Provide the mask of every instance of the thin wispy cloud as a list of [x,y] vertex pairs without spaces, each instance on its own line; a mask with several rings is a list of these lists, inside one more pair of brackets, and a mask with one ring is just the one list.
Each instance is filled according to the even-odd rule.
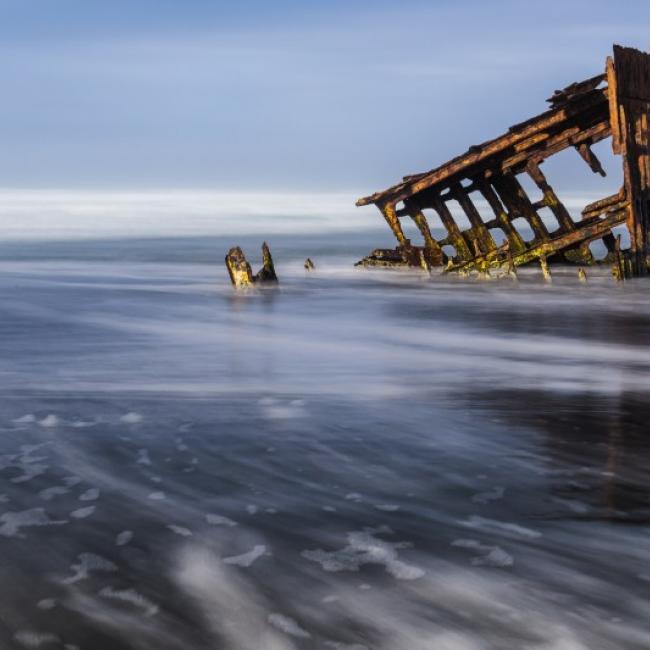
[[[634,21],[621,21],[620,11],[609,2],[546,2],[543,11],[521,2],[442,2],[370,3],[245,3],[235,6],[191,0],[180,5],[166,2],[106,3],[65,1],[55,5],[1,0],[0,48],[3,101],[0,110],[0,186],[11,187],[193,188],[367,192],[398,180],[404,174],[431,168],[473,143],[496,136],[508,125],[544,109],[544,100],[555,88],[599,72],[614,41],[645,48],[648,40],[640,26],[650,18],[650,5],[633,1]],[[569,187],[578,179],[568,166],[562,180]]]

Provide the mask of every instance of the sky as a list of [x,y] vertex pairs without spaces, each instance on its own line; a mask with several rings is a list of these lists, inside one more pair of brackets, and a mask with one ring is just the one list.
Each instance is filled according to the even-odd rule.
[[[159,0],[0,0],[0,188],[58,188],[74,190],[190,189],[325,192],[342,191],[361,196],[396,182],[401,176],[432,168],[474,144],[498,135],[511,125],[544,110],[552,90],[600,72],[614,42],[647,50],[650,45],[650,2],[555,1],[537,2],[453,0],[245,1]],[[555,185],[560,189],[583,183],[588,191],[597,183],[574,152],[557,162]],[[607,165],[611,160],[608,143],[598,149]]]

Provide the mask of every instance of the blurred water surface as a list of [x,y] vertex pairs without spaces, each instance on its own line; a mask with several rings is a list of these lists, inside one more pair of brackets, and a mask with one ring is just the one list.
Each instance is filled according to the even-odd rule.
[[[231,245],[242,244],[256,268],[261,242],[251,236],[0,244],[0,647],[98,650],[216,648],[239,650],[474,650],[493,649],[590,650],[650,648],[650,498],[649,493],[650,283],[636,280],[617,287],[606,270],[588,270],[588,285],[580,284],[573,270],[557,270],[552,285],[543,284],[536,269],[522,271],[518,282],[429,277],[420,273],[353,269],[353,261],[387,240],[385,233],[277,235],[270,239],[281,287],[235,294],[228,283],[222,257]],[[307,255],[317,264],[315,274],[301,268]]]

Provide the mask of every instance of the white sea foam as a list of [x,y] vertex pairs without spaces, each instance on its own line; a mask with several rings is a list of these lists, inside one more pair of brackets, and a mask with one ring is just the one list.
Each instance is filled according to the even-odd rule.
[[482,554],[471,559],[473,565],[478,566],[509,567],[514,565],[514,560],[512,556],[498,546],[485,545],[473,539],[460,539],[452,542],[452,546],[475,550]]
[[41,600],[37,602],[37,608],[45,611],[53,609],[56,605],[56,600],[52,598],[47,598]]
[[36,420],[35,416],[32,414],[26,414],[26,415],[13,419],[13,422],[17,424],[27,424],[35,422]]
[[5,469],[11,467],[18,469],[23,473],[10,479],[12,483],[18,484],[30,481],[32,479],[45,473],[50,466],[41,462],[47,458],[44,456],[33,456],[34,452],[48,444],[46,443],[35,445],[22,445],[20,448],[20,453],[0,456],[0,469]]
[[128,544],[133,538],[133,532],[129,530],[125,530],[121,532],[116,536],[116,542],[115,542],[117,546],[123,546]]
[[141,414],[134,412],[129,412],[120,417],[121,421],[128,424],[133,424],[141,422],[143,420],[143,416]]
[[0,535],[7,537],[26,537],[19,532],[23,528],[56,525],[61,525],[67,523],[67,520],[52,520],[46,513],[43,508],[35,508],[17,512],[6,512],[0,516]]
[[268,419],[273,420],[288,420],[306,417],[307,413],[304,400],[282,400],[266,397],[268,398],[262,398],[259,402],[262,408],[263,415]]
[[221,515],[209,513],[205,515],[207,523],[214,525],[222,525],[231,527],[238,526],[237,522],[236,522],[229,518]]
[[90,501],[97,500],[100,495],[100,490],[97,488],[90,488],[79,496],[79,500],[84,501]]
[[85,579],[93,572],[113,572],[117,570],[117,566],[113,562],[93,553],[81,553],[78,557],[78,561],[70,566],[74,572],[73,575],[63,580],[64,584],[72,584]]
[[70,490],[66,487],[60,486],[52,486],[52,487],[41,489],[38,494],[40,498],[47,501],[51,500],[57,496],[60,496],[69,493]]
[[250,567],[256,560],[265,555],[267,550],[265,545],[256,545],[251,551],[235,556],[227,557],[223,559],[224,564],[234,565],[242,567]]
[[73,428],[77,428],[79,429],[91,427],[96,425],[97,423],[93,421],[92,421],[73,420],[70,424]]
[[584,502],[572,499],[566,499],[555,497],[553,497],[553,501],[565,507],[572,512],[580,514],[586,513],[590,510],[590,506]]
[[472,501],[474,502],[484,504],[489,502],[498,500],[502,499],[506,488],[498,486],[490,490],[478,493],[472,496]]
[[219,561],[207,550],[186,545],[182,549],[175,575],[178,586],[184,593],[189,594],[198,605],[205,621],[217,639],[221,639],[220,647],[242,650],[264,649],[269,650],[295,650],[295,646],[286,635],[268,624],[268,612],[273,610],[265,597],[246,576],[246,572],[240,571]]
[[103,588],[99,591],[99,595],[106,598],[123,602],[129,603],[143,610],[146,616],[155,616],[158,612],[160,607],[132,588],[120,590],[116,590],[108,586]]
[[22,630],[15,633],[14,640],[25,648],[38,648],[44,645],[60,644],[60,639],[56,634],[45,632],[41,632],[29,630]]
[[180,536],[187,537],[192,536],[192,532],[188,528],[172,524],[168,524],[166,527],[176,534]]
[[40,426],[48,428],[57,426],[59,423],[59,419],[55,414],[50,414],[45,417],[39,421]]
[[302,638],[310,638],[311,636],[307,631],[300,627],[296,621],[288,617],[278,613],[273,613],[268,616],[268,620],[271,625],[291,636]]
[[[267,621],[269,611],[290,618],[315,638],[314,644],[335,650],[366,647],[375,650],[432,650],[486,650],[486,629],[497,647],[586,650],[603,647],[644,647],[650,636],[641,624],[622,625],[597,615],[598,609],[567,608],[569,586],[581,582],[578,590],[595,589],[601,594],[608,582],[567,569],[566,564],[552,564],[554,579],[559,581],[547,589],[531,589],[530,577],[511,573],[505,582],[501,571],[509,566],[508,558],[500,553],[492,553],[494,547],[477,540],[457,541],[456,548],[466,550],[481,561],[465,568],[449,558],[417,555],[425,574],[420,579],[407,582],[397,580],[386,585],[384,579],[362,594],[356,581],[325,575],[320,578],[326,591],[320,594],[307,589],[296,599],[270,604],[257,579],[248,579],[245,571],[232,572],[232,567],[215,565],[215,558],[208,549],[184,548],[177,578],[179,589],[191,596],[219,638],[225,635],[224,648],[275,648],[260,622],[261,611]],[[363,564],[345,557],[367,552],[364,539],[362,544],[348,544],[356,549],[337,557],[317,558],[341,562],[328,569],[353,570]],[[648,605],[637,600],[633,609],[639,622],[647,619]],[[385,558],[394,559],[392,552],[383,550],[371,556],[381,567]],[[281,575],[273,575],[273,586],[290,590],[294,578],[283,584]],[[280,632],[299,646],[304,639]],[[386,528],[372,533],[375,538],[389,533]],[[476,570],[484,566],[498,571]],[[313,584],[313,576],[308,570],[309,584]]]
[[95,513],[96,506],[92,505],[94,506],[89,506],[77,509],[71,512],[70,516],[76,519],[84,519],[90,516]]
[[468,520],[458,522],[469,528],[477,529],[494,532],[530,538],[537,538],[542,535],[540,532],[514,523],[503,522],[474,515],[469,517]]
[[348,544],[341,549],[329,552],[322,549],[310,550],[304,550],[301,554],[304,558],[319,563],[325,571],[331,572],[350,571],[359,571],[362,566],[368,564],[376,564],[383,565],[388,573],[401,580],[414,580],[422,577],[425,573],[421,568],[407,564],[398,558],[398,549],[407,548],[410,544],[402,542],[394,543],[387,542],[377,537],[377,533],[386,533],[388,529],[365,529],[364,531],[347,533]]

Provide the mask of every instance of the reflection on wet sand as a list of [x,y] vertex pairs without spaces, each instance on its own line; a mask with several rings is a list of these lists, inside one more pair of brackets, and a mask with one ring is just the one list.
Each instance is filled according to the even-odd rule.
[[557,502],[566,505],[568,511],[558,517],[620,521],[645,525],[650,523],[650,491],[646,485],[647,461],[650,450],[650,442],[647,436],[647,423],[650,413],[645,394],[626,393],[610,395],[577,392],[568,394],[510,390],[504,391],[492,390],[472,395],[473,404],[498,415],[512,426],[525,426],[542,434],[548,453],[549,471],[559,476],[572,473],[581,474],[581,479],[558,483],[552,490]]

